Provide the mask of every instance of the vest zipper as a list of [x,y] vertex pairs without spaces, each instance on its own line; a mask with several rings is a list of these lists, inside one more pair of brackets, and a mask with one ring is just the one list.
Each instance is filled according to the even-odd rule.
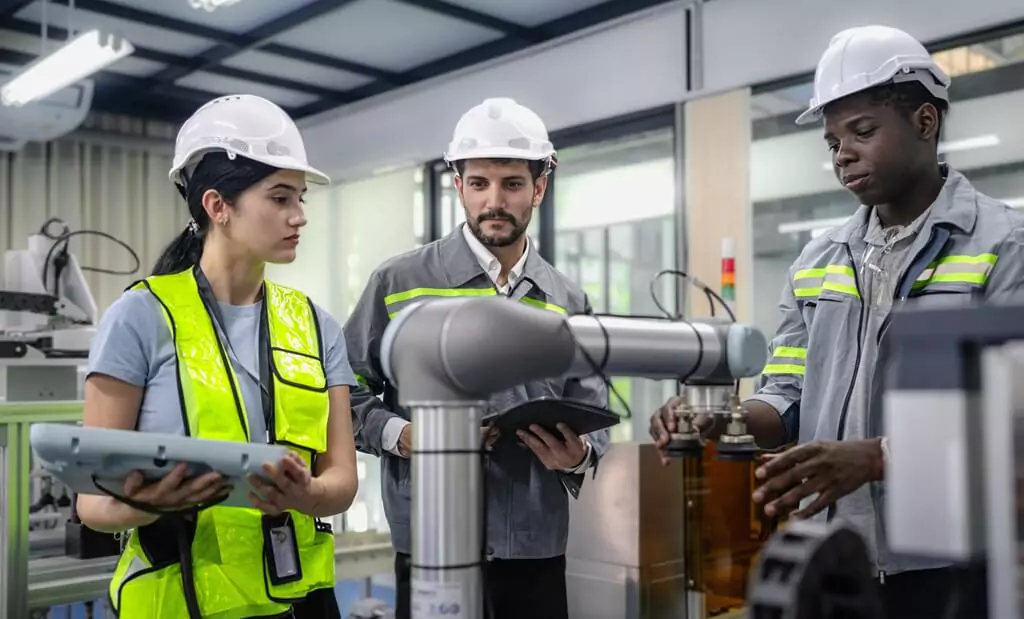
[[883,570],[879,570],[878,575],[879,581],[881,585],[885,585],[886,572]]
[[[856,382],[862,353],[862,344],[864,324],[864,299],[860,295],[861,288],[857,274],[856,264],[848,244],[846,247],[846,252],[852,266],[854,284],[861,302],[858,325],[855,361],[853,372],[841,409],[837,432],[837,440],[842,441],[844,437],[849,405]],[[834,502],[827,510],[827,521],[831,521],[835,516],[837,507]]]

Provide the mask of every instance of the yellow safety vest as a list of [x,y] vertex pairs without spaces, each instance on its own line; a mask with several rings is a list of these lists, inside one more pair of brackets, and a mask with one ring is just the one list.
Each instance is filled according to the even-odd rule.
[[[203,619],[234,619],[281,614],[312,591],[335,586],[334,538],[331,532],[318,531],[313,517],[290,511],[299,553],[301,579],[284,584],[272,585],[265,553],[261,512],[256,509],[214,506],[198,512],[191,549],[195,587]],[[145,287],[158,299],[173,337],[178,368],[177,375],[188,435],[196,438],[248,442],[249,428],[238,379],[201,297],[195,274],[190,270],[181,273],[149,277],[132,287]],[[263,292],[269,338],[273,405],[272,442],[287,445],[311,464],[312,455],[326,452],[329,405],[319,328],[312,304],[303,293],[267,281]],[[132,530],[108,590],[112,609],[124,619],[180,619],[188,617],[179,562],[153,566],[140,542],[137,530]]]

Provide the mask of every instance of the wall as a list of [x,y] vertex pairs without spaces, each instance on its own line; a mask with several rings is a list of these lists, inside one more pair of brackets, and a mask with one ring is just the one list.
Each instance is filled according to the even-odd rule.
[[374,169],[435,159],[441,155],[461,114],[487,97],[510,96],[538,112],[552,131],[678,101],[685,94],[685,12],[681,1],[660,6],[574,36],[456,74],[451,75],[319,116],[303,123],[307,139],[312,162],[341,179],[362,178]]
[[[25,249],[28,235],[37,231],[49,217],[60,217],[73,229],[89,228],[108,233],[124,241],[134,249],[141,261],[141,270],[134,275],[85,274],[101,313],[132,281],[147,275],[164,247],[188,222],[187,208],[166,176],[171,163],[170,148],[135,140],[92,140],[64,139],[44,145],[33,143],[18,153],[0,153],[0,253],[9,249]],[[129,269],[134,265],[125,250],[113,242],[91,235],[83,235],[71,239],[70,248],[82,265],[118,270]]]
[[[903,29],[926,43],[1024,18],[1024,4],[1018,0],[976,0],[969,3],[945,3],[934,0],[862,0],[855,2],[840,0],[714,0],[703,7],[702,57],[705,89],[713,91],[768,81],[796,74],[813,72],[814,67],[833,34],[844,28],[879,23]],[[951,10],[935,10],[945,5]]]

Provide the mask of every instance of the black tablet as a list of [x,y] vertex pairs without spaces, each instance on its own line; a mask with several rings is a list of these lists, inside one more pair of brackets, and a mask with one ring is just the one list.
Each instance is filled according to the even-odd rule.
[[579,435],[587,434],[614,426],[620,422],[620,416],[611,411],[585,402],[569,399],[539,398],[510,408],[504,411],[489,414],[483,418],[484,425],[493,424],[505,435],[520,429],[528,429],[530,425],[536,424],[544,428],[555,436],[561,438],[562,434],[556,427],[558,422],[563,422]]

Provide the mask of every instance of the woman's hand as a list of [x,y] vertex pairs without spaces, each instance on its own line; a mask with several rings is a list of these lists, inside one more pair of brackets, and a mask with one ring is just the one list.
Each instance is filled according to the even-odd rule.
[[249,499],[256,508],[270,515],[278,515],[288,509],[312,516],[324,497],[324,487],[318,478],[313,477],[311,470],[299,456],[291,452],[276,466],[267,463],[263,467],[263,473],[272,483],[268,483],[253,474],[248,477],[250,483],[257,492],[249,492]]
[[[223,478],[219,473],[211,472],[186,480],[187,463],[179,463],[165,476],[159,481],[146,484],[142,472],[134,471],[126,478],[123,489],[125,497],[133,501],[162,510],[182,510],[225,497],[232,489],[223,483]],[[153,514],[154,521],[158,516]]]

